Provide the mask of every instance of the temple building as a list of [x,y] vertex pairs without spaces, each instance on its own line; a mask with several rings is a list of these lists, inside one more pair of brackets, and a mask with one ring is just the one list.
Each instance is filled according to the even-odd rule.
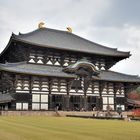
[[92,111],[94,107],[97,110],[106,110],[109,105],[112,110],[116,110],[120,105],[123,111],[128,110],[127,93],[139,86],[140,84],[140,77],[111,71],[110,68],[118,62],[122,60],[130,57],[130,52],[123,52],[116,49],[107,47],[93,42],[76,35],[72,33],[72,29],[68,26],[67,31],[62,31],[43,27],[40,23],[39,28],[31,32],[24,34],[20,33],[16,35],[12,33],[10,40],[6,47],[0,55],[0,109],[9,110],[55,110],[55,109],[67,111],[81,111],[79,110]]

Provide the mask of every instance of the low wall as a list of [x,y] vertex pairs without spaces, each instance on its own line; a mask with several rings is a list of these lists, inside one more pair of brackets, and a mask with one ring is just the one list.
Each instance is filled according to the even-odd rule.
[[[58,112],[52,111],[0,111],[0,115],[3,116],[59,116],[57,117],[62,116],[64,117],[68,115],[79,116],[85,116],[89,117],[87,116],[91,117],[94,115],[92,114],[97,114],[97,113],[95,110],[94,112],[92,111],[86,112],[82,111],[84,112],[72,111],[56,111]],[[133,113],[131,112],[123,112],[122,115],[125,116],[130,115]],[[119,114],[116,112],[111,112],[112,115]],[[100,112],[100,114],[104,114],[107,112]]]
[[56,112],[52,111],[1,111],[0,114],[2,116],[58,116],[58,114]]

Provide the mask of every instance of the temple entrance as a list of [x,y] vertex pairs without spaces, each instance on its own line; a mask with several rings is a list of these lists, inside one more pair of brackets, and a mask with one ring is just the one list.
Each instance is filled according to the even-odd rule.
[[98,106],[97,108],[97,97],[93,96],[88,96],[87,99],[87,110],[90,111],[97,110]]
[[[55,110],[64,110],[64,95],[51,95],[50,98],[51,99],[50,104],[50,109]],[[52,101],[52,102],[51,103],[51,101]]]
[[8,104],[0,104],[0,110],[8,110]]
[[77,95],[77,96],[72,95],[71,97],[70,95],[70,110],[75,111],[80,111],[82,108],[82,97]]

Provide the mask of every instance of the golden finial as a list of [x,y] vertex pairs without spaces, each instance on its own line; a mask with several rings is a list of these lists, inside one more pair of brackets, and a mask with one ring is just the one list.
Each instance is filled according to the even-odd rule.
[[44,22],[40,22],[38,25],[38,27],[39,29],[44,28],[45,28],[44,25],[45,23]]
[[68,32],[72,33],[72,28],[71,27],[67,27]]

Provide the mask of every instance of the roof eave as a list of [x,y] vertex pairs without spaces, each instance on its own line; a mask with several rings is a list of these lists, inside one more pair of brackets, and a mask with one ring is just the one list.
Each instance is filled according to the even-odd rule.
[[[107,54],[97,53],[93,52],[95,53],[91,52],[88,52],[75,50],[62,48],[63,49],[59,48],[55,47],[57,46],[51,46],[39,44],[27,41],[21,39],[20,40],[16,34],[14,37],[15,38],[11,38],[14,39],[16,41],[22,42],[23,43],[37,46],[45,48],[43,47],[51,48],[49,49],[53,48],[52,49],[62,50],[75,52],[79,52],[88,54],[92,54],[104,56],[117,57],[119,57],[123,59],[129,58],[131,56],[130,53],[131,52],[123,52],[122,51],[123,55],[117,55],[111,54],[113,55]],[[119,52],[121,52],[120,50]]]
[[70,78],[75,78],[76,76],[77,75],[73,76],[69,75],[71,76],[65,76],[55,75],[57,76],[53,75],[49,75],[47,74],[45,75],[40,73],[40,74],[28,72],[29,73],[25,72],[22,72],[13,70],[9,70],[2,68],[0,70],[3,71],[14,73],[21,74],[33,75],[38,76],[44,76],[53,77],[57,77]]
[[12,32],[10,39],[9,39],[8,43],[4,49],[0,54],[0,58],[2,56],[9,47],[11,43],[16,37],[16,35]]

